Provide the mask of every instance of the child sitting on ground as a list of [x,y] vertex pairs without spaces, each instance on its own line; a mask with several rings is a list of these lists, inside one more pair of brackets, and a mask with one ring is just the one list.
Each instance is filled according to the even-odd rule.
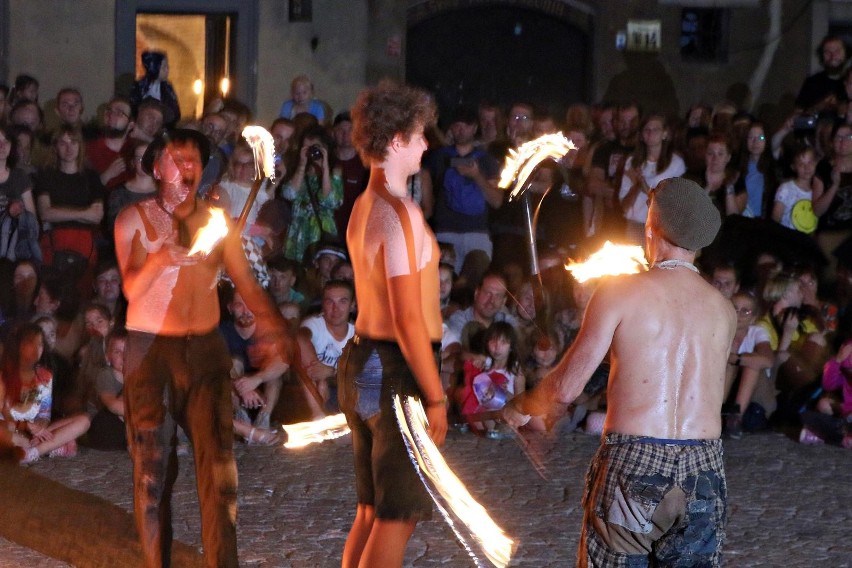
[[828,360],[824,366],[822,385],[824,393],[816,402],[816,411],[806,412],[802,415],[803,428],[800,435],[800,442],[812,444],[827,442],[842,445],[846,448],[852,448],[852,432],[850,432],[850,417],[852,417],[852,341],[848,341],[841,346],[836,356]]
[[[494,322],[486,330],[483,340],[487,356],[483,367],[477,367],[471,360],[464,363],[464,384],[459,396],[461,413],[474,431],[478,433],[485,432],[489,438],[504,438],[506,434],[497,429],[496,412],[503,408],[506,402],[525,389],[525,379],[518,360],[517,340],[515,332],[511,325],[505,322]],[[493,411],[496,416],[490,416]]]

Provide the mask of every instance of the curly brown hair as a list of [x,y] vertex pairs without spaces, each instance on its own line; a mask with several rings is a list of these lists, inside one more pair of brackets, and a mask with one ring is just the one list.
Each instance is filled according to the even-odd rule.
[[413,131],[419,126],[428,127],[436,121],[436,108],[432,97],[424,90],[383,80],[378,86],[366,89],[360,93],[351,112],[353,124],[352,141],[364,163],[381,162],[386,158],[388,147],[396,134],[400,134],[404,141],[408,142]]

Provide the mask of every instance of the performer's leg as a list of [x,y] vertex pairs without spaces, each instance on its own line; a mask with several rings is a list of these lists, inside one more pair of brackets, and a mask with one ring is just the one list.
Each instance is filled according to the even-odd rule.
[[389,568],[402,566],[408,542],[416,526],[417,520],[399,520],[375,519],[360,561],[360,568]]
[[375,517],[375,511],[372,506],[363,504],[358,504],[356,510],[356,516],[346,541],[343,553],[342,562],[342,568],[357,568],[359,564],[372,529]]
[[152,335],[131,333],[127,344],[125,370],[126,374],[124,393],[129,450],[133,462],[134,504],[135,517],[145,563],[148,568],[156,568],[169,565],[172,536],[170,506],[171,488],[177,473],[176,455],[172,443],[175,432],[175,425],[168,414],[163,394],[168,373],[165,367],[158,365],[164,358],[153,352],[152,345],[155,339]]
[[223,359],[220,354],[226,352],[225,345],[219,345],[220,339],[208,337],[190,340],[199,344],[190,347],[188,372],[193,376],[187,378],[191,384],[187,394],[183,414],[194,452],[198,493],[201,511],[202,539],[206,564],[211,567],[222,568],[237,566],[236,519],[237,471],[233,450],[233,425],[228,368],[229,361]]

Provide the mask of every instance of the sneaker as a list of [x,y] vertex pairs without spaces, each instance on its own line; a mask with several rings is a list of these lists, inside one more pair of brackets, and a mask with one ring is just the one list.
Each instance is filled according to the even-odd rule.
[[728,438],[738,440],[742,438],[743,430],[743,416],[739,413],[730,413],[725,418],[725,431]]
[[40,459],[40,455],[38,449],[33,447],[27,449],[25,454],[23,458],[20,462],[22,464],[31,464]]
[[77,454],[77,444],[75,440],[72,440],[48,453],[50,458],[61,457],[75,457]]
[[800,443],[808,445],[815,445],[824,444],[824,440],[816,434],[807,428],[803,428],[800,433],[799,440]]

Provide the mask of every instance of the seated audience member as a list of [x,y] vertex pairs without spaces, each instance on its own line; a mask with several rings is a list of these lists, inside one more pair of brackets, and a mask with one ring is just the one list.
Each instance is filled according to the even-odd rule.
[[[245,430],[244,426],[248,425],[247,435],[243,434],[249,443],[273,443],[277,440],[270,435],[271,415],[280,395],[283,374],[287,371],[288,366],[280,356],[270,358],[265,344],[269,338],[256,337],[257,323],[254,315],[237,292],[227,289],[226,294],[232,294],[226,305],[231,318],[222,320],[220,329],[228,346],[234,365],[232,372],[234,380],[234,389],[239,398],[235,403],[237,412],[235,427],[239,433]],[[249,420],[248,413],[240,408],[256,409],[257,413],[253,421]],[[257,347],[253,354],[252,349],[256,343]]]
[[148,146],[148,142],[134,141],[131,148],[131,160],[129,170],[131,177],[121,184],[116,186],[109,194],[105,223],[106,236],[112,242],[115,220],[118,215],[125,207],[156,196],[156,188],[153,178],[146,173],[141,166],[142,159]]
[[14,125],[10,127],[15,139],[15,145],[16,167],[20,169],[29,176],[33,176],[38,169],[32,160],[33,147],[35,143],[35,136],[33,132],[29,127],[22,125]]
[[95,294],[91,301],[104,306],[109,310],[110,318],[116,327],[124,327],[127,304],[123,295],[121,278],[117,263],[114,259],[106,259],[98,264],[95,273],[94,290]]
[[787,228],[811,235],[817,228],[818,218],[813,209],[813,197],[817,194],[821,194],[823,189],[822,182],[815,174],[817,162],[813,148],[805,147],[798,150],[793,157],[793,169],[795,173],[795,177],[781,184],[777,189],[771,215],[772,220]]
[[835,356],[830,358],[825,364],[822,377],[822,388],[824,393],[817,401],[814,411],[805,412],[802,416],[803,427],[800,433],[799,441],[803,443],[816,444],[825,442],[841,444],[846,448],[852,448],[852,430],[850,426],[850,416],[852,416],[852,359],[852,341],[847,341],[841,347]]
[[65,284],[57,276],[49,275],[40,280],[33,303],[34,311],[34,319],[45,315],[54,318],[57,324],[55,350],[69,362],[75,357],[84,340],[85,331],[82,315],[79,311],[79,302],[76,290]]
[[350,261],[345,259],[340,259],[334,264],[330,274],[332,280],[345,280],[354,283],[354,270]]
[[825,275],[829,282],[833,280],[836,267],[833,251],[852,234],[852,215],[850,205],[852,201],[852,125],[839,124],[835,126],[833,134],[833,152],[818,163],[816,173],[822,182],[823,192],[815,185],[813,196],[813,211],[819,218],[819,224],[816,236],[818,244],[830,263]]
[[314,314],[319,311],[322,292],[326,283],[332,279],[331,271],[339,260],[348,260],[348,255],[343,246],[335,243],[322,243],[314,254],[312,261],[313,266],[306,271],[304,289],[305,294],[308,304],[307,313]]
[[305,253],[314,245],[321,242],[324,238],[342,240],[342,235],[338,235],[334,217],[336,209],[341,205],[343,197],[343,179],[333,151],[333,142],[323,127],[313,127],[305,130],[301,135],[297,162],[292,167],[292,172],[283,182],[281,194],[283,198],[292,202],[292,215],[284,251],[286,256],[299,262],[305,261]]
[[486,330],[483,337],[485,359],[479,364],[480,359],[466,361],[464,365],[464,384],[456,396],[462,415],[476,433],[483,433],[490,438],[505,437],[505,431],[499,430],[495,417],[489,417],[487,413],[498,411],[512,398],[525,390],[525,380],[518,356],[518,339],[513,327],[505,322],[494,322]]
[[56,351],[57,331],[57,320],[51,316],[38,316],[32,321],[42,329],[44,340],[44,350],[41,361],[44,366],[50,371],[53,377],[52,415],[53,419],[65,417],[62,403],[70,396],[74,381],[75,370],[72,366],[70,361]]
[[344,280],[331,280],[325,284],[322,292],[321,313],[316,316],[309,317],[302,322],[299,335],[311,341],[317,356],[317,361],[307,367],[308,376],[317,384],[320,392],[328,391],[330,398],[325,400],[326,410],[337,411],[337,389],[336,380],[338,360],[346,344],[354,336],[354,326],[350,321],[354,300],[354,289],[351,282]]
[[[252,149],[246,141],[242,139],[235,146],[228,163],[228,169],[224,179],[214,188],[214,192],[221,208],[228,212],[229,216],[235,220],[239,218],[246,203],[256,176],[254,155]],[[261,188],[250,208],[242,234],[246,236],[256,236],[255,224],[261,208],[265,202],[272,198],[271,192],[272,188],[267,179]]]
[[735,293],[739,291],[740,285],[740,277],[737,268],[731,263],[723,263],[714,267],[711,275],[710,282],[722,295],[729,299],[731,299]]
[[517,320],[518,350],[521,362],[525,361],[531,352],[532,344],[532,339],[541,322],[545,322],[547,316],[543,312],[544,302],[540,286],[531,278],[524,281],[513,298],[510,310]]
[[283,302],[293,302],[302,307],[305,305],[305,296],[294,288],[300,271],[299,266],[296,262],[280,254],[267,261],[267,266],[270,279],[270,284],[268,290],[275,304],[279,305]]
[[220,147],[224,143],[228,128],[227,120],[219,113],[208,113],[201,118],[200,131],[206,136],[210,143],[210,155],[202,173],[202,178],[197,191],[200,196],[206,197],[210,188],[219,182],[226,171],[228,161]]
[[[507,290],[505,278],[498,273],[494,272],[485,275],[481,282],[474,292],[473,304],[468,308],[454,313],[446,322],[451,331],[459,336],[463,351],[468,352],[462,356],[467,359],[470,354],[481,368],[485,355],[481,354],[483,348],[477,349],[477,344],[482,345],[480,340],[482,332],[496,321],[504,321],[510,324],[513,328],[517,327],[517,320],[505,308],[507,297]],[[474,355],[477,350],[481,351],[479,355]]]
[[728,409],[725,421],[725,433],[730,438],[739,439],[743,431],[743,415],[749,408],[750,404],[759,405],[759,409],[751,410],[767,419],[775,409],[775,390],[770,373],[774,363],[775,356],[771,346],[769,334],[765,328],[754,324],[760,316],[760,304],[756,297],[747,292],[735,292],[731,299],[737,314],[737,326],[728,360],[725,389],[726,399],[733,385],[737,385],[733,405]]
[[445,322],[451,315],[461,308],[451,298],[454,286],[455,275],[453,266],[447,263],[442,262],[439,266],[439,275],[440,283],[439,294],[442,317]]
[[548,372],[554,368],[562,351],[559,344],[557,336],[552,333],[549,334],[540,330],[536,330],[531,337],[531,352],[524,365],[527,389],[534,388],[544,377]]
[[52,376],[49,370],[39,363],[43,352],[44,340],[41,328],[34,324],[26,324],[17,329],[7,340],[0,358],[0,372],[5,389],[4,411],[15,423],[15,428],[20,435],[16,442],[27,451],[21,463],[32,463],[46,454],[52,457],[74,457],[77,452],[76,440],[88,430],[89,418],[84,412],[56,420],[52,419],[51,411],[52,401]]
[[108,308],[100,304],[90,303],[84,307],[82,311],[85,329],[88,340],[80,349],[77,355],[77,369],[72,390],[72,399],[66,412],[84,410],[88,401],[93,399],[96,380],[102,369],[107,366],[106,351],[106,338],[114,327],[114,322]]
[[776,388],[781,392],[783,400],[790,400],[795,392],[816,380],[825,361],[827,346],[823,330],[818,327],[814,319],[808,316],[801,310],[803,296],[798,277],[784,273],[769,281],[763,290],[763,300],[768,307],[767,312],[757,323],[769,333],[770,345],[776,354],[775,375]]
[[39,279],[37,266],[30,260],[20,260],[13,265],[12,272],[12,283],[9,296],[4,298],[2,309],[2,314],[6,321],[3,325],[6,326],[31,320],[33,313],[33,302],[38,289]]
[[95,449],[108,450],[123,450],[127,448],[123,395],[124,375],[124,357],[127,335],[125,330],[116,328],[106,337],[106,366],[102,367],[96,377],[94,386],[87,410],[91,418],[91,426],[85,438],[86,445]]
[[163,128],[164,124],[164,107],[159,101],[148,99],[150,100],[143,100],[136,111],[136,119],[130,134],[131,138],[148,143],[152,141]]

